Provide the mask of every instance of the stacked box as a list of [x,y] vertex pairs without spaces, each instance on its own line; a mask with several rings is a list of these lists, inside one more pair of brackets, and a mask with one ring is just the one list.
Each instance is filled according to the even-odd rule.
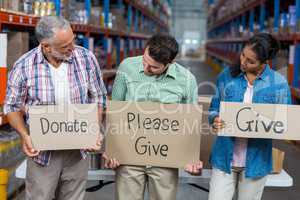
[[112,23],[113,23],[113,28],[116,29],[121,30],[125,30],[127,27],[127,22],[125,18],[125,14],[124,9],[117,8],[113,8],[112,7],[111,12],[114,17],[112,18],[114,19]]
[[8,32],[8,39],[7,58],[7,63],[8,71],[12,68],[15,62],[24,54],[28,51],[29,51],[29,33],[25,32]]
[[91,14],[89,23],[93,25],[99,26],[103,27],[104,25],[104,21],[103,14],[102,16],[103,11],[102,7],[95,6],[91,8]]

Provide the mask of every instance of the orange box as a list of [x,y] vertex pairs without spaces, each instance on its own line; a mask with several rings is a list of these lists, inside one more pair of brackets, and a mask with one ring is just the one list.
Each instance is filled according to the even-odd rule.
[[5,95],[6,91],[7,73],[7,68],[5,67],[0,67],[0,105],[4,104]]

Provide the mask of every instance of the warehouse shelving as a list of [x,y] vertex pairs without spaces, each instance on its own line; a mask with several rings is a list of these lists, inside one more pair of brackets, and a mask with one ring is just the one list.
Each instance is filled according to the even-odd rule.
[[[251,10],[256,7],[265,3],[267,1],[265,0],[258,0],[252,1],[251,0],[245,3],[244,2],[243,8],[238,10],[237,12],[231,13],[230,13],[222,19],[217,21],[218,22],[214,22],[213,25],[212,25],[208,27],[208,31],[211,31],[216,28],[234,19],[248,11]],[[223,0],[222,3],[223,5],[225,1]]]
[[[72,22],[72,28],[75,34],[80,37],[81,45],[92,50],[95,44],[102,45],[105,53],[104,69],[102,67],[103,79],[106,84],[110,88],[117,70],[116,67],[125,57],[138,55],[142,54],[145,42],[154,32],[169,32],[169,25],[170,14],[164,3],[160,0],[153,0],[153,6],[156,10],[149,8],[140,1],[138,0],[101,0],[104,16],[104,25],[91,24],[87,23],[87,24]],[[4,9],[0,8],[0,32],[19,31],[32,33],[40,17],[30,14],[25,14],[21,12]],[[109,14],[112,6],[116,8],[124,9],[125,15],[127,18],[125,20],[126,28],[113,27],[109,26]],[[91,16],[91,12],[92,0],[85,0],[84,2],[87,16]],[[53,0],[55,7],[55,11],[56,15],[62,15],[60,0]],[[5,85],[6,79],[7,69],[1,71],[1,85]],[[7,123],[5,116],[0,111],[0,126]],[[0,107],[3,103],[3,98],[4,92],[0,91]],[[90,45],[90,39],[93,39],[93,45]],[[0,71],[2,68],[8,66],[0,66]]]
[[[168,30],[168,27],[167,22],[162,21],[156,14],[152,12],[143,5],[138,1],[126,0],[123,1],[126,3],[127,3],[131,6],[137,9],[144,15],[151,19],[158,24],[163,28]],[[163,11],[161,12],[164,12],[166,14],[164,9],[161,7]],[[155,1],[158,2],[160,1]]]
[[[21,28],[34,28],[39,18],[35,16],[31,15],[25,15],[21,13],[19,13],[8,11],[0,10],[0,28],[2,31],[2,28],[8,26],[8,27]],[[121,30],[116,30],[109,28],[102,27],[93,25],[86,25],[74,23],[72,23],[72,28],[74,32],[88,34],[86,35],[95,34],[103,34],[109,36],[113,36],[126,37],[133,38],[146,39],[150,37],[149,35],[138,33],[129,33],[125,31]]]
[[[214,59],[219,62],[223,63],[220,67],[234,64],[239,55],[243,43],[252,35],[256,32],[270,32],[286,46],[290,46],[289,53],[291,54],[288,59],[287,78],[291,88],[292,95],[297,103],[300,99],[300,75],[299,71],[300,67],[300,36],[299,29],[300,13],[300,0],[294,0],[283,1],[277,0],[253,0],[236,2],[241,4],[240,8],[228,13],[217,20],[217,13],[222,11],[222,7],[226,1],[220,0],[216,3],[210,0],[208,2],[210,9],[208,20],[209,18],[208,27],[208,39],[206,44],[207,50],[207,55],[210,60]],[[289,5],[295,5],[295,17],[297,22],[295,26],[295,30],[287,32],[280,30],[282,21],[280,21],[280,13],[286,13]],[[272,29],[270,31],[270,27],[266,27],[266,21],[271,19],[273,20]],[[284,24],[284,28],[288,27],[288,24]]]
[[[101,8],[103,8],[103,23],[78,23],[71,20],[71,25],[76,37],[76,43],[92,50],[101,49],[101,55],[97,59],[101,57],[102,60],[99,60],[101,67],[103,79],[108,91],[111,91],[112,86],[117,70],[118,65],[125,57],[130,56],[141,55],[145,46],[145,42],[153,33],[160,32],[168,32],[170,15],[169,11],[161,0],[153,0],[153,5],[152,10],[138,0],[101,0]],[[8,39],[3,38],[4,33],[8,33],[12,31],[23,32],[27,32],[33,35],[34,28],[40,17],[30,14],[25,14],[21,12],[0,8],[0,49],[6,53],[3,43],[7,43]],[[1,131],[8,127],[6,117],[1,111],[1,107],[4,101],[5,89],[7,78],[8,67],[5,59],[6,55],[0,57],[0,121]],[[17,151],[21,153],[20,144],[20,139],[15,143],[9,143],[10,146],[0,140],[0,153],[7,155],[6,161],[10,157],[17,157],[9,152]],[[123,9],[125,26],[111,26],[111,19],[112,11],[109,9]],[[9,199],[19,187],[14,180],[10,179],[8,188]],[[61,8],[61,0],[53,0],[55,7],[55,11],[56,15],[63,15]],[[91,16],[92,0],[85,0],[84,3],[87,15],[90,19]],[[9,168],[9,172],[13,172],[15,168]],[[2,137],[5,135],[1,132]]]

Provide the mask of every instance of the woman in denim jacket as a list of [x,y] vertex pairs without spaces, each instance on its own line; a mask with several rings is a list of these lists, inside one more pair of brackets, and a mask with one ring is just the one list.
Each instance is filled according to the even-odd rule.
[[[291,100],[289,87],[285,78],[270,68],[268,61],[274,58],[279,49],[279,42],[269,34],[264,33],[260,33],[249,39],[245,44],[240,56],[240,63],[238,67],[227,68],[218,76],[217,83],[217,89],[211,103],[210,109],[209,120],[212,125],[214,130],[217,131],[223,128],[225,123],[220,118],[218,114],[221,101],[233,102],[256,103],[279,104],[290,104]],[[226,137],[218,136],[214,144],[210,160],[213,167],[210,187],[209,200],[231,200],[236,192],[239,200],[260,200],[262,195],[267,176],[272,170],[272,139],[249,139],[233,137]]]

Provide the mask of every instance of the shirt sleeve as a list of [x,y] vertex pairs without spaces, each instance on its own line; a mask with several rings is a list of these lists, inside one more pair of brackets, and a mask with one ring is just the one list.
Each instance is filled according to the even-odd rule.
[[127,88],[126,81],[126,73],[124,69],[126,66],[124,62],[124,60],[120,65],[116,76],[115,78],[113,87],[112,92],[112,100],[125,101],[126,99]]
[[189,81],[186,83],[188,83],[187,88],[187,92],[186,103],[189,104],[197,104],[198,102],[198,86],[196,80],[196,79],[192,74],[189,78]]
[[107,103],[107,93],[102,77],[102,75],[100,67],[95,57],[91,52],[90,54],[91,68],[89,74],[89,93],[91,102],[94,102],[100,105],[105,108]]
[[24,74],[22,71],[22,63],[18,63],[20,64],[15,64],[11,71],[9,73],[7,84],[6,94],[5,98],[4,107],[4,114],[6,114],[12,112],[17,112],[21,110],[22,106],[24,106],[26,101],[27,93],[26,81],[25,80]]

